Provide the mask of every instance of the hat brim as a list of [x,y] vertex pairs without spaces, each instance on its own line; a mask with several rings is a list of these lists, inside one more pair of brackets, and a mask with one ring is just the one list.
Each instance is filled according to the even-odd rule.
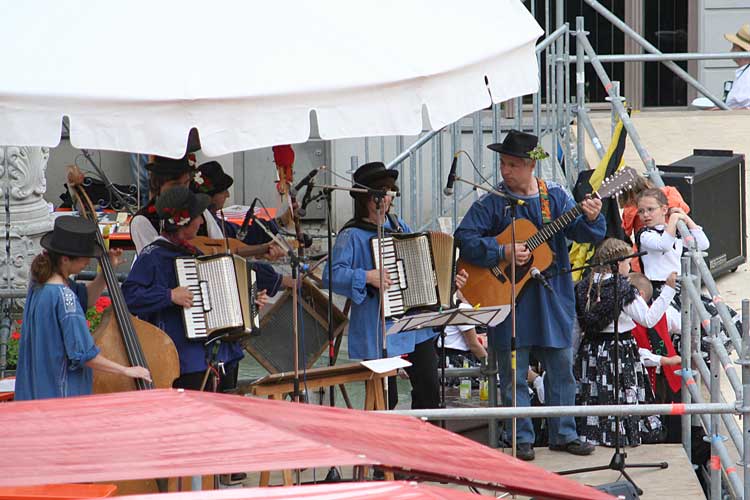
[[[398,180],[399,171],[395,169],[387,169],[385,170],[380,170],[376,171],[369,175],[364,176],[357,181],[358,182],[352,186],[355,188],[369,187],[373,182],[386,178],[390,178],[394,181]],[[353,197],[361,193],[350,192],[350,196]]]
[[520,158],[527,159],[531,159],[529,152],[523,153],[516,151],[506,150],[501,142],[496,144],[491,144],[486,147],[493,151],[498,153]]
[[232,186],[234,181],[232,177],[222,171],[219,177],[214,184],[214,188],[210,192],[211,195],[220,193],[227,190]]
[[736,34],[729,33],[724,34],[725,39],[734,44],[742,48],[746,51],[750,51],[750,43],[744,41],[738,37],[737,38]]
[[98,258],[102,256],[102,249],[95,243],[91,252],[80,252],[72,251],[69,249],[63,249],[54,246],[52,241],[53,231],[50,231],[43,235],[40,241],[40,245],[47,250],[59,254],[68,256]]

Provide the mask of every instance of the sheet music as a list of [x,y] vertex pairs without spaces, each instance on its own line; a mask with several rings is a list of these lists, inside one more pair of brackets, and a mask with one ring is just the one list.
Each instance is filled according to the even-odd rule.
[[399,356],[374,360],[362,361],[359,363],[375,373],[381,374],[384,373],[401,368],[411,366],[410,362]]

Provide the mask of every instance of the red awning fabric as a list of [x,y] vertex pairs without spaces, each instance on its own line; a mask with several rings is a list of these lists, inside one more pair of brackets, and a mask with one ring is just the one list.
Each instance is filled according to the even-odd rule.
[[378,482],[361,482],[266,488],[241,488],[162,494],[137,495],[121,497],[126,500],[234,500],[255,499],[290,500],[298,499],[307,500],[339,499],[356,500],[477,500],[478,496],[470,492],[432,486],[413,482],[376,481]]
[[452,481],[491,486],[525,495],[559,499],[603,499],[612,497],[415,418],[230,395],[177,390],[152,390],[71,398],[5,403],[0,409],[0,428],[7,429],[3,441],[1,486],[9,486],[92,481],[107,481],[330,466],[379,465]]

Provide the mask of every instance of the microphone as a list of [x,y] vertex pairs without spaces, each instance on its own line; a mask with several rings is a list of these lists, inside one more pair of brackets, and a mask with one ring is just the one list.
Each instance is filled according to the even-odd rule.
[[623,261],[644,256],[648,254],[648,251],[640,251],[632,254],[621,257],[619,257],[600,262],[595,262],[595,265],[603,266],[605,265],[614,264]]
[[296,197],[297,193],[305,186],[308,185],[317,174],[319,169],[313,169],[292,189],[290,191],[291,196]]
[[242,224],[240,229],[237,234],[237,240],[243,241],[247,233],[247,229],[250,218],[254,218],[254,210],[257,202],[258,202],[257,196],[253,201],[249,209],[246,213]]
[[447,180],[446,186],[443,191],[445,196],[452,196],[454,191],[453,187],[456,177],[456,172],[458,153],[455,153],[451,165],[449,174]]
[[301,217],[306,217],[306,208],[312,200],[311,194],[314,184],[311,180],[308,184],[304,195],[301,204],[297,210],[297,214]]
[[554,291],[544,275],[540,272],[538,268],[532,267],[530,271],[531,277],[536,280],[541,282],[542,285],[549,291],[554,293]]

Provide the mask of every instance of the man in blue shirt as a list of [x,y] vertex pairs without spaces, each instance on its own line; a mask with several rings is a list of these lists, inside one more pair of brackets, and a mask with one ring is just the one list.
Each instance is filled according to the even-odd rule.
[[[575,405],[575,381],[573,375],[572,332],[575,309],[574,289],[570,274],[559,272],[570,267],[566,238],[580,242],[597,242],[605,237],[606,223],[601,213],[601,200],[587,199],[582,202],[582,215],[548,241],[555,256],[548,278],[552,293],[533,280],[527,283],[517,303],[517,349],[516,392],[518,406],[530,406],[526,380],[529,357],[532,352],[543,365],[548,374],[545,385],[548,405]],[[562,187],[551,182],[547,183],[534,176],[535,162],[530,153],[537,147],[538,139],[534,135],[511,130],[502,144],[489,144],[488,148],[501,154],[500,168],[503,179],[497,189],[524,201],[516,210],[517,217],[527,219],[540,228],[575,206],[574,200]],[[455,232],[462,258],[473,264],[487,268],[509,261],[512,254],[510,245],[500,246],[495,237],[510,225],[510,214],[506,200],[489,193],[474,203]],[[549,448],[584,456],[593,452],[593,445],[579,441],[573,417],[549,418]],[[512,402],[510,355],[511,321],[507,320],[489,331],[497,353],[504,404],[510,406]],[[517,457],[526,460],[534,460],[534,433],[531,419],[518,419],[517,432]],[[516,243],[515,256],[517,265],[525,265],[532,255],[524,242]]]

